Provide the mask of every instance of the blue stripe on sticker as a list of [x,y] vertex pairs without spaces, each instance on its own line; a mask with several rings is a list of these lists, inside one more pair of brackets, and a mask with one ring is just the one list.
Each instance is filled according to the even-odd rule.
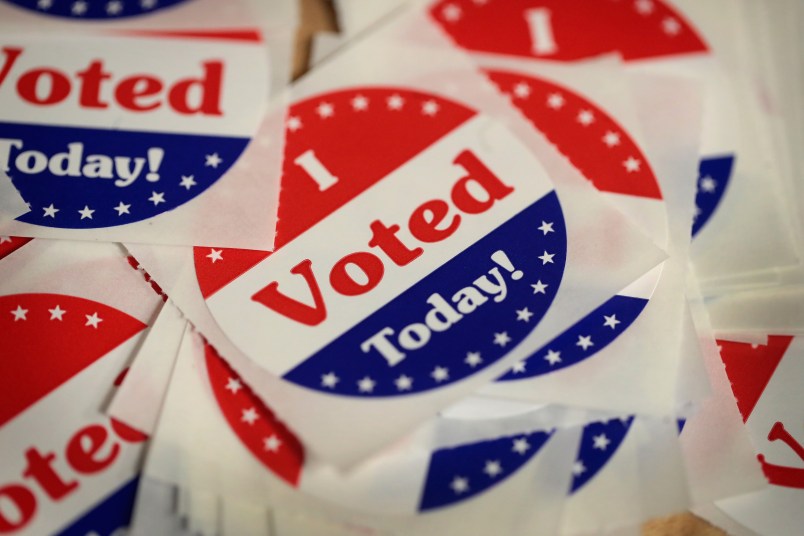
[[535,377],[571,366],[591,357],[605,348],[624,332],[641,313],[648,303],[648,299],[616,295],[557,337],[524,360],[518,363],[497,381],[512,381]]
[[418,511],[426,511],[455,504],[480,494],[507,479],[524,466],[544,445],[552,434],[547,431],[488,440],[435,451],[431,456]]
[[139,482],[139,478],[134,478],[110,495],[84,515],[58,534],[60,536],[86,536],[91,534],[98,536],[110,536],[116,533],[119,529],[128,527],[131,520]]
[[249,138],[192,135],[0,123],[0,168],[7,162],[13,184],[31,207],[31,212],[17,218],[22,222],[55,228],[84,229],[110,227],[145,220],[178,207],[202,193],[219,179],[239,157],[248,143]]
[[558,196],[552,192],[520,212],[284,375],[285,379],[309,388],[334,394],[369,398],[404,395],[436,389],[467,378],[502,358],[532,331],[552,303],[562,279],[567,255],[567,238]]
[[696,205],[692,231],[692,237],[696,236],[710,219],[715,212],[722,200],[732,175],[735,159],[735,155],[728,155],[723,157],[709,158],[702,159],[699,164],[699,174],[695,201]]
[[570,494],[577,492],[598,474],[614,455],[624,440],[633,423],[634,416],[623,419],[615,419],[605,422],[597,422],[586,425],[583,430],[578,454],[572,470],[572,481]]
[[75,20],[88,19],[96,21],[120,19],[145,15],[186,2],[191,0],[0,0],[18,7],[44,15]]

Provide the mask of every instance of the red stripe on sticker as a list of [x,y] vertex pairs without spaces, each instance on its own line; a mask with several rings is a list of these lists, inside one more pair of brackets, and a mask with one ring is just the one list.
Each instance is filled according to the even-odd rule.
[[616,121],[597,105],[573,91],[542,79],[524,75],[489,69],[486,74],[538,130],[542,132],[571,163],[601,191],[662,200],[661,191],[656,177],[646,157],[631,137]]
[[145,328],[145,324],[123,312],[103,304],[83,298],[56,294],[18,294],[0,297],[0,347],[3,357],[0,361],[0,427],[121,344]]
[[244,384],[240,378],[209,344],[205,343],[205,361],[209,379],[218,404],[229,425],[241,441],[259,461],[277,476],[293,486],[298,485],[304,460],[304,450],[302,444],[289,429],[285,427],[258,397]]
[[126,30],[124,31],[115,31],[115,35],[133,36],[167,38],[195,39],[212,40],[225,40],[232,41],[253,42],[258,43],[263,41],[262,33],[258,30],[228,30],[206,31],[172,30]]
[[748,419],[792,341],[794,337],[784,336],[770,336],[766,346],[726,341],[718,341],[721,357],[725,366],[737,404],[744,421]]

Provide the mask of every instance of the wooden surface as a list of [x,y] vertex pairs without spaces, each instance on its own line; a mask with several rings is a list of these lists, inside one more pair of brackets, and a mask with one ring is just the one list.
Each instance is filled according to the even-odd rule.
[[[337,31],[337,27],[334,8],[329,0],[300,0],[301,12],[301,24],[297,37],[293,74],[294,79],[306,72],[310,53],[312,36],[317,32],[330,31]],[[652,520],[643,526],[643,536],[725,536],[726,533],[702,519],[690,513],[683,513],[671,517]]]

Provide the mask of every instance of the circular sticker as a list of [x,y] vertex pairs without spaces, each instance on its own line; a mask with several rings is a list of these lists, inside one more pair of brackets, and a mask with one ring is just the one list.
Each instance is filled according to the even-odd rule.
[[[358,476],[347,479],[332,479],[330,471],[316,471],[315,465],[306,460],[304,446],[248,388],[240,378],[210,346],[205,344],[205,364],[216,400],[228,424],[246,448],[275,476],[301,491],[344,506],[366,510],[375,507],[374,512],[402,514],[429,511],[455,505],[480,495],[511,477],[539,452],[552,435],[548,432],[538,432],[494,438],[425,452],[418,447],[393,451],[393,461],[385,460],[370,472],[371,483]],[[376,488],[394,485],[397,501],[379,500],[372,496]]]
[[[650,215],[646,225],[654,226],[650,220],[659,220],[666,231],[666,214],[660,187],[648,160],[631,136],[609,114],[588,99],[565,87],[537,77],[499,70],[487,70],[486,74],[523,114],[535,128],[542,132],[558,150],[602,192],[625,195],[641,206],[637,214]],[[624,333],[644,309],[660,277],[660,272],[651,272],[641,284],[633,286],[628,292],[614,296],[528,358],[516,364],[499,381],[510,381],[534,377],[574,365],[595,355]]]
[[74,20],[87,19],[97,21],[122,19],[147,15],[192,0],[0,0],[2,1],[39,14]]
[[439,96],[403,88],[362,87],[323,94],[293,105],[289,110],[276,251],[270,254],[196,247],[195,263],[200,289],[214,318],[231,340],[260,365],[294,383],[324,393],[364,398],[406,395],[444,387],[475,374],[501,359],[533,329],[552,303],[562,279],[567,253],[566,230],[558,198],[535,157],[503,127],[463,105]]
[[259,114],[253,111],[265,102],[265,75],[254,73],[254,66],[265,61],[261,42],[145,37],[85,38],[67,40],[18,38],[4,40],[0,49],[0,170],[5,170],[32,210],[16,219],[26,223],[62,229],[86,229],[112,227],[145,220],[186,204],[215,184],[238,159],[258,126]]
[[[84,298],[60,294],[26,293],[0,296],[0,345],[4,358],[0,362],[0,435],[5,446],[3,470],[0,479],[4,508],[0,515],[0,532],[60,533],[68,527],[112,531],[127,524],[132,510],[136,483],[132,484],[133,470],[140,453],[132,447],[147,439],[144,435],[120,422],[97,413],[99,399],[109,394],[96,389],[110,367],[119,367],[128,356],[131,347],[124,345],[147,327],[144,323],[112,307]],[[59,496],[42,494],[30,477],[53,465],[59,468]],[[83,511],[76,521],[74,509],[63,509],[64,500],[83,503]],[[103,473],[103,482],[85,480]],[[95,392],[94,398],[86,391],[88,384]],[[95,456],[101,449],[107,454]],[[14,454],[12,445],[20,449]]]
[[709,52],[707,45],[683,15],[662,0],[591,1],[585,0],[527,0],[518,2],[462,0],[442,0],[431,7],[430,14],[459,46],[470,51],[501,54],[520,57],[568,61],[578,60],[618,51],[626,61],[682,54]]

